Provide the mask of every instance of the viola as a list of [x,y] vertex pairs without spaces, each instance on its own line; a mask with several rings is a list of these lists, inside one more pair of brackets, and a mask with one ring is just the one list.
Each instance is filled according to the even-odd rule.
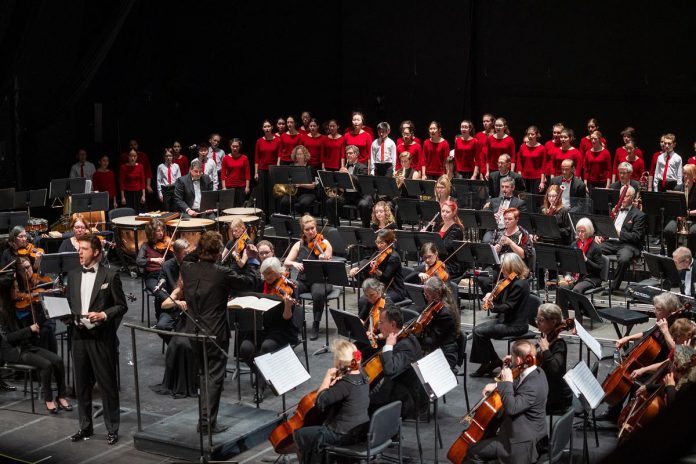
[[442,282],[447,282],[449,278],[449,275],[447,271],[443,261],[437,260],[433,266],[427,267],[425,273],[430,277],[437,276]]
[[155,250],[160,253],[164,253],[171,245],[171,238],[167,236],[160,240],[156,242],[153,248]]
[[[560,332],[568,330],[573,330],[575,327],[575,322],[573,318],[569,318],[559,324],[547,335],[545,337],[547,340],[552,341],[556,339],[560,334]],[[537,365],[542,365],[542,352],[539,350],[537,350]],[[542,338],[544,335],[542,332]]]
[[25,257],[29,257],[32,259],[36,259],[40,255],[45,253],[44,249],[37,247],[30,243],[26,243],[28,244],[24,248],[17,249],[17,255]]
[[490,296],[488,299],[484,299],[482,306],[482,310],[491,310],[494,305],[493,300],[499,296],[513,281],[519,277],[516,272],[511,272],[508,277],[503,279],[498,282],[496,286],[492,291]]
[[[462,462],[466,459],[470,447],[488,435],[488,429],[497,417],[499,413],[504,407],[501,395],[496,389],[481,398],[481,399],[460,421],[464,426],[464,430],[451,446],[446,457],[453,463],[458,464]],[[512,367],[513,374],[513,378],[515,378],[528,367],[535,364],[534,358],[530,354],[523,364]]]
[[369,320],[367,321],[369,325],[369,330],[368,335],[370,339],[371,346],[374,350],[378,347],[376,339],[376,335],[379,331],[378,326],[379,324],[380,314],[385,304],[385,298],[380,298],[373,306],[370,311]]
[[243,253],[247,245],[249,238],[246,230],[237,240],[233,248],[234,248],[232,252],[234,257],[237,264],[241,267],[242,263],[241,261]]
[[62,291],[59,289],[49,289],[40,288],[32,290],[31,292],[17,292],[15,296],[15,308],[18,310],[23,310],[29,307],[33,304],[37,304],[41,302],[40,298],[42,294],[47,294],[58,293]]
[[440,301],[433,301],[421,312],[417,318],[409,322],[405,327],[404,331],[408,334],[412,334],[416,335],[421,334],[432,320],[436,314],[440,312],[444,306],[444,303]]
[[318,233],[311,242],[307,245],[310,251],[310,255],[314,254],[315,256],[319,257],[324,254],[327,249],[327,245],[324,242],[324,237],[322,233]]
[[371,265],[369,273],[371,275],[375,274],[382,262],[389,257],[391,253],[391,248],[387,247],[379,253],[379,254],[375,259],[371,261]]
[[280,296],[283,300],[292,302],[292,303],[299,306],[299,302],[292,296],[295,289],[297,285],[285,276],[280,276],[269,288],[269,294]]

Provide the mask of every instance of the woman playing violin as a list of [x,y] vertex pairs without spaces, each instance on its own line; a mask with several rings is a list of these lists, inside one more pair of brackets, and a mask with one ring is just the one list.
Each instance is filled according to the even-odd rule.
[[424,353],[429,353],[441,348],[451,368],[456,366],[458,355],[458,349],[457,340],[460,335],[460,315],[452,294],[446,283],[434,276],[427,279],[423,288],[425,299],[428,305],[441,303],[442,307],[433,313],[433,317],[425,327],[420,340]]
[[[529,271],[523,260],[516,253],[506,253],[501,259],[501,279],[492,292],[485,295],[484,301],[491,304],[491,311],[497,315],[497,319],[478,324],[473,331],[473,338],[470,359],[471,363],[481,363],[478,370],[470,374],[473,377],[481,377],[490,375],[495,369],[502,366],[502,361],[497,354],[491,340],[507,336],[519,336],[527,332],[528,326],[528,319],[527,302],[530,292],[528,279]],[[498,293],[499,288],[505,289]]]
[[397,224],[390,205],[387,201],[379,201],[373,206],[370,226],[375,232],[384,229],[397,229]]
[[245,223],[239,218],[234,218],[230,223],[230,232],[232,236],[231,240],[227,243],[223,253],[222,262],[237,269],[243,269],[249,258],[247,251],[247,246],[253,243],[247,232]]
[[71,229],[74,236],[64,239],[59,248],[58,252],[75,252],[79,250],[79,246],[78,239],[89,232],[86,221],[82,215],[77,214],[73,216],[71,223]]
[[[263,322],[264,330],[256,332],[256,343],[254,343],[254,332],[247,332],[240,334],[243,339],[240,345],[240,358],[251,367],[254,368],[254,357],[277,350],[285,345],[296,343],[299,335],[299,329],[293,320],[295,301],[293,297],[294,288],[289,280],[284,275],[284,268],[279,259],[275,257],[271,257],[264,260],[260,268],[264,283],[263,293],[269,295],[275,295],[283,299],[283,304],[263,313]],[[258,400],[262,402],[263,384],[259,391],[260,396]]]
[[34,247],[29,241],[29,235],[23,226],[15,226],[10,231],[8,235],[8,247],[4,250],[0,259],[0,268],[3,268],[20,256],[25,256],[29,258],[35,271],[39,269],[41,257],[44,253],[43,249]]
[[384,284],[374,278],[368,278],[363,282],[362,287],[364,298],[360,298],[358,306],[358,315],[363,323],[368,335],[372,342],[370,347],[360,344],[359,347],[365,358],[370,357],[378,346],[377,341],[384,338],[380,337],[379,324],[379,316],[386,303],[391,303],[391,299],[384,294]]
[[317,392],[316,407],[324,411],[332,409],[323,425],[304,427],[295,431],[294,436],[298,449],[298,461],[303,464],[324,462],[324,445],[339,445],[344,446],[354,444],[364,440],[369,425],[368,406],[370,402],[368,378],[360,370],[361,353],[349,340],[338,339],[333,342],[331,349],[334,355],[333,366],[327,370]]
[[401,261],[395,249],[396,242],[394,230],[386,229],[377,233],[375,243],[378,251],[374,258],[360,268],[354,268],[349,271],[349,277],[357,277],[361,281],[369,277],[373,277],[385,285],[386,293],[393,302],[399,302],[405,298],[405,290],[403,281]]
[[441,280],[445,282],[449,281],[449,275],[445,264],[438,257],[438,251],[434,243],[428,242],[421,245],[420,254],[422,263],[416,266],[413,270],[404,280],[406,283],[422,284],[432,276],[436,276]]
[[293,268],[298,272],[297,276],[298,294],[305,293],[312,293],[314,319],[310,340],[317,340],[319,333],[319,327],[326,303],[326,295],[334,289],[331,284],[326,285],[322,282],[309,283],[306,279],[304,272],[303,260],[319,259],[324,260],[330,260],[332,256],[332,248],[330,243],[317,232],[316,220],[311,215],[304,215],[299,221],[302,234],[301,239],[293,245],[284,263],[286,267]]
[[[153,292],[158,282],[162,265],[165,259],[163,256],[168,246],[169,237],[165,237],[164,226],[162,222],[156,219],[152,219],[145,227],[146,243],[142,244],[136,258],[136,264],[142,272],[145,286],[150,292]],[[155,297],[156,320],[160,318],[161,304],[166,295],[158,293]]]

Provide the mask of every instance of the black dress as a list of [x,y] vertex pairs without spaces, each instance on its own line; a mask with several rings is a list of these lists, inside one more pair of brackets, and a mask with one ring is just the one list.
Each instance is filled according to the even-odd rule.
[[[463,228],[459,224],[454,223],[447,229],[442,237],[446,249],[446,253],[440,253],[440,259],[445,260],[461,246],[461,243],[455,243],[462,241],[464,236]],[[454,277],[461,276],[464,272],[462,264],[458,261],[456,257],[453,257],[446,262],[447,271],[450,277]]]
[[[181,398],[189,396],[195,396],[198,383],[198,377],[195,370],[193,354],[189,338],[178,336],[172,336],[168,344],[165,356],[165,370],[162,383],[150,387],[155,393],[165,395],[170,395],[175,398]],[[176,325],[175,332],[185,332],[186,319],[183,315]]]
[[425,354],[430,353],[441,348],[451,368],[456,366],[458,355],[457,337],[459,334],[459,327],[456,326],[456,320],[450,308],[445,305],[442,309],[434,314],[433,318],[425,328],[420,341]]
[[387,290],[387,294],[393,302],[399,302],[406,298],[406,294],[402,272],[401,260],[396,252],[392,251],[387,258],[382,261],[377,268],[383,273],[380,276],[368,274],[371,268],[369,265],[358,275],[360,282],[370,277],[372,277],[383,283]]
[[548,395],[546,407],[546,415],[561,415],[572,405],[572,392],[563,378],[566,372],[567,348],[566,341],[559,337],[550,344],[548,350],[541,352],[542,361],[540,366],[544,371],[546,375],[548,383]]

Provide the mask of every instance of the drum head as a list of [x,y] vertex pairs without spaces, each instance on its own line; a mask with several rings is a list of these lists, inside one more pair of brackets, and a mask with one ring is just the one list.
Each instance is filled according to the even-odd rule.
[[256,208],[250,207],[252,208],[237,207],[239,208],[229,208],[222,211],[227,215],[257,215],[263,213],[263,210]]

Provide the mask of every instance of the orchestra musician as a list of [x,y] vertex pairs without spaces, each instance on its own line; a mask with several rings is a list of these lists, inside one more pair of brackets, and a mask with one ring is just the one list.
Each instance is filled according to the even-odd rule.
[[87,224],[83,216],[79,214],[75,214],[72,218],[70,225],[73,234],[72,237],[65,238],[62,242],[58,250],[59,253],[68,252],[77,252],[79,249],[79,238],[90,232],[87,227]]
[[446,174],[441,176],[437,180],[434,191],[435,191],[435,199],[441,206],[447,201],[452,200],[454,195],[453,188],[450,178]]
[[370,226],[374,232],[385,229],[393,229],[391,230],[398,229],[396,219],[392,211],[390,203],[385,201],[379,201],[373,206]]
[[311,215],[304,215],[299,220],[302,236],[292,247],[284,263],[285,267],[293,268],[298,272],[296,280],[298,294],[311,293],[312,295],[314,317],[310,336],[310,340],[316,340],[319,335],[319,327],[326,304],[326,297],[333,289],[333,285],[320,282],[308,282],[305,275],[303,261],[313,259],[330,260],[333,252],[331,244],[317,232],[316,220]]
[[[512,370],[506,366],[500,371],[501,382],[487,384],[481,393],[485,396],[497,389],[503,404],[503,418],[496,437],[482,440],[469,447],[466,463],[475,463],[499,460],[504,463],[515,464],[530,464],[538,461],[538,445],[547,437],[546,414],[546,405],[549,388],[544,370],[533,364],[521,371],[518,381],[514,381]],[[529,340],[517,340],[511,345],[512,366],[527,366],[530,359],[535,359],[537,355],[534,345]]]
[[447,284],[436,276],[428,278],[424,284],[423,291],[427,304],[442,303],[443,307],[434,313],[432,320],[426,325],[419,339],[424,355],[441,348],[450,367],[454,369],[456,365],[458,356],[458,347],[457,340],[461,336],[460,325],[460,314],[451,291]]
[[437,276],[444,281],[449,281],[449,274],[446,266],[438,257],[438,250],[434,243],[428,242],[422,245],[420,249],[421,264],[417,265],[405,278],[403,282],[415,284],[424,284],[426,280],[433,276]]
[[[339,219],[342,213],[344,203],[357,205],[363,228],[368,228],[370,225],[370,215],[372,208],[373,200],[370,195],[363,195],[359,185],[357,175],[368,175],[367,165],[359,162],[358,159],[360,152],[358,147],[354,145],[347,145],[345,149],[345,166],[340,167],[340,172],[345,172],[351,175],[356,191],[347,191],[340,195],[329,197],[326,201],[326,212],[329,224],[336,227],[340,225]],[[338,212],[336,205],[338,202]]]
[[141,245],[136,258],[136,263],[142,273],[145,287],[155,296],[155,309],[156,317],[158,320],[161,312],[161,304],[166,295],[153,292],[158,284],[163,263],[165,262],[164,254],[169,246],[170,238],[165,236],[164,224],[157,219],[153,219],[145,225],[146,242]]
[[372,346],[370,347],[359,345],[360,350],[366,359],[375,352],[378,340],[384,340],[380,337],[379,326],[379,316],[386,303],[393,303],[390,297],[384,293],[384,284],[374,278],[371,277],[364,280],[361,287],[363,291],[364,298],[360,298],[358,305],[358,315],[366,329],[368,336],[372,342]]
[[9,231],[7,242],[8,246],[3,252],[0,258],[0,268],[4,268],[14,261],[20,256],[28,256],[35,271],[39,270],[41,258],[43,251],[41,248],[35,248],[29,241],[29,235],[23,226],[15,226]]
[[506,336],[517,336],[526,333],[528,328],[527,302],[530,292],[529,283],[527,279],[529,272],[528,268],[520,256],[515,253],[506,253],[501,258],[501,280],[494,291],[486,294],[484,298],[491,306],[490,312],[497,314],[496,319],[475,325],[472,333],[473,338],[470,358],[470,362],[480,364],[479,368],[470,374],[471,377],[482,377],[490,375],[497,368],[503,365],[502,361],[496,352],[491,340]]
[[20,256],[15,263],[15,278],[12,290],[16,321],[21,329],[34,323],[38,323],[40,330],[33,344],[57,354],[58,348],[55,333],[55,320],[44,318],[40,298],[42,292],[54,293],[55,291],[48,286],[51,281],[51,277],[41,276],[34,272],[30,259],[25,256]]
[[[202,396],[202,410],[198,429],[204,433],[218,433],[228,428],[217,423],[217,414],[223,386],[227,360],[225,354],[229,349],[230,329],[227,306],[228,296],[232,290],[243,291],[253,288],[257,285],[259,277],[248,273],[242,274],[216,264],[220,258],[223,248],[222,236],[218,232],[206,231],[200,238],[198,246],[199,250],[199,262],[184,261],[181,266],[181,270],[188,313],[193,317],[187,319],[186,331],[190,333],[202,332],[202,334],[216,336],[215,343],[206,343],[208,366],[208,398],[204,390]],[[192,343],[195,359],[200,367],[204,360],[202,343]]]
[[213,190],[213,183],[211,179],[208,175],[203,173],[202,161],[199,158],[192,160],[189,173],[179,178],[175,183],[175,201],[178,209],[184,218],[193,217],[206,217],[209,212],[200,210],[201,202],[201,192]]
[[694,261],[691,250],[685,247],[678,247],[672,254],[675,265],[679,273],[680,279],[680,293],[689,296],[696,296],[696,289],[695,285],[696,281],[696,273],[693,266]]
[[[457,213],[458,208],[456,202],[452,200],[448,200],[441,204],[440,215],[441,221],[441,227],[436,231],[443,240],[445,247],[444,253],[440,253],[440,259],[444,260],[457,250],[459,246],[457,242],[462,241],[464,237],[464,227]],[[453,277],[459,276],[464,273],[463,267],[455,256],[445,262],[448,274]]]
[[[171,248],[173,259],[168,259],[162,264],[158,278],[158,283],[161,279],[165,279],[165,290],[171,294],[177,288],[180,277],[180,267],[189,252],[190,243],[185,239],[181,238],[174,241]],[[170,302],[166,306],[167,298],[165,292],[159,292],[160,297],[163,301],[160,307],[160,313],[157,319],[156,328],[160,330],[174,330],[179,318],[179,312],[176,306]],[[180,292],[180,299],[183,299],[183,286]]]
[[558,185],[561,190],[561,194],[564,204],[572,206],[571,198],[586,198],[587,194],[587,187],[583,179],[575,175],[576,165],[574,159],[565,159],[560,164],[560,170],[562,175],[551,178],[550,185]]
[[637,191],[639,191],[641,187],[639,182],[633,178],[633,168],[631,164],[627,162],[623,162],[618,165],[617,172],[618,170],[619,179],[615,182],[611,184],[609,188],[616,190],[620,190],[626,185],[633,187]]
[[520,174],[511,170],[512,165],[512,161],[509,154],[503,154],[498,157],[497,163],[498,169],[497,171],[491,171],[488,178],[489,194],[491,198],[495,198],[501,196],[501,180],[508,177],[514,180],[514,188],[512,192],[516,196],[516,192],[525,191],[526,187],[524,180]]
[[412,164],[412,154],[407,151],[400,152],[399,159],[401,164],[400,168],[396,171],[394,176],[395,178],[402,197],[408,196],[404,180],[413,179],[417,180],[421,178],[421,173]]
[[118,343],[117,330],[123,316],[128,309],[119,274],[100,263],[102,256],[102,244],[99,238],[93,235],[85,235],[79,239],[79,256],[81,267],[68,272],[68,299],[75,321],[72,333],[72,349],[74,362],[75,394],[78,402],[79,424],[79,431],[70,437],[73,442],[88,439],[94,432],[92,418],[92,392],[95,382],[99,383],[103,405],[104,422],[107,430],[106,442],[110,445],[117,443],[120,420],[119,395],[116,368],[118,361]]
[[[297,193],[292,198],[292,206],[290,202],[291,199],[289,195],[284,195],[280,200],[280,212],[287,215],[291,214],[291,208],[301,216],[311,211],[312,205],[316,200],[316,192],[317,182],[312,182],[305,184],[294,184],[297,188]],[[304,145],[297,145],[292,150],[290,155],[293,162],[294,166],[307,167],[310,159],[310,153]]]
[[402,273],[402,267],[400,258],[395,248],[396,243],[395,232],[390,229],[383,229],[376,234],[375,242],[377,249],[377,255],[360,268],[351,268],[348,275],[353,278],[357,278],[361,281],[369,277],[373,277],[385,285],[387,295],[396,303],[403,300],[406,296]]
[[[514,208],[519,211],[523,212],[527,212],[527,206],[525,201],[517,197],[513,196],[515,187],[515,181],[509,177],[505,177],[500,180],[500,185],[501,195],[498,197],[494,197],[483,206],[483,209],[487,209],[493,212],[498,225],[498,229],[502,229],[506,228],[503,212],[511,208]],[[487,231],[483,238],[483,242],[490,243],[494,236],[494,231]]]
[[328,369],[317,391],[316,406],[320,411],[332,411],[322,425],[302,427],[294,432],[294,437],[298,450],[298,461],[303,464],[324,462],[324,446],[329,445],[347,446],[364,440],[369,424],[368,407],[370,400],[370,387],[367,378],[360,368],[361,353],[349,340],[337,339],[332,343],[331,350],[333,354],[333,367]]
[[229,266],[239,271],[245,267],[249,259],[247,251],[247,247],[253,243],[247,232],[246,226],[243,220],[238,217],[234,217],[229,224],[230,230],[232,237],[227,243],[221,260],[221,264]]
[[614,218],[614,223],[619,239],[606,240],[602,237],[596,237],[596,241],[601,244],[602,252],[606,255],[615,254],[617,258],[617,265],[615,274],[610,291],[618,291],[623,280],[625,273],[633,259],[640,256],[643,245],[643,240],[646,224],[646,215],[632,204],[635,196],[635,190],[631,187],[626,187],[621,190],[619,210]]
[[[676,191],[684,192],[686,200],[686,210],[684,215],[680,218],[671,219],[664,227],[663,232],[668,254],[672,254],[676,247],[678,228],[683,227],[688,231],[687,238],[687,247],[691,250],[696,250],[696,224],[693,223],[693,219],[696,214],[696,190],[694,182],[696,178],[696,165],[689,164],[683,167],[683,184],[676,186]],[[683,226],[680,224],[683,220]]]
[[582,250],[587,272],[587,274],[580,275],[568,282],[568,276],[566,276],[567,285],[573,285],[572,290],[577,293],[583,293],[590,289],[598,287],[602,283],[601,273],[603,266],[603,260],[601,247],[596,241],[594,235],[594,226],[591,220],[587,218],[581,218],[577,223],[575,228],[576,232],[577,240],[572,247]]
[[542,214],[555,217],[560,230],[561,239],[553,240],[547,237],[535,237],[535,241],[542,241],[548,243],[554,243],[568,245],[571,240],[571,226],[568,213],[569,209],[568,203],[564,203],[561,190],[558,185],[550,185],[547,190],[544,197],[543,205],[541,209]]
[[382,363],[384,376],[379,380],[379,384],[373,387],[370,396],[369,413],[371,414],[382,406],[397,400],[402,401],[401,417],[412,417],[428,405],[424,397],[424,392],[416,375],[410,365],[423,357],[421,346],[414,334],[399,334],[404,326],[403,315],[400,308],[390,303],[385,305],[380,314],[379,323],[379,329],[385,340],[385,345],[379,355]]
[[[263,293],[268,295],[281,294],[282,303],[263,313],[263,331],[256,331],[256,339],[252,330],[239,334],[242,338],[239,354],[241,359],[250,367],[255,368],[254,357],[273,352],[286,345],[297,343],[299,334],[299,329],[293,320],[294,310],[301,311],[301,309],[295,309],[295,301],[293,297],[293,290],[282,296],[288,286],[292,287],[283,275],[285,270],[279,259],[275,257],[269,257],[260,265],[260,272],[264,282]],[[266,383],[260,383],[259,396],[255,400],[262,401]]]

